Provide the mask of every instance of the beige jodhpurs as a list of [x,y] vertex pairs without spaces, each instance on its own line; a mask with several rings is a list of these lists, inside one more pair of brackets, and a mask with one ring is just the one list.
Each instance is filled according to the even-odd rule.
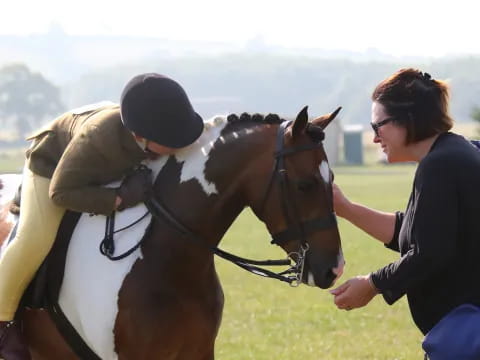
[[15,239],[8,246],[0,258],[0,321],[12,320],[16,311],[23,293],[51,248],[55,239],[58,227],[66,210],[55,205],[49,197],[49,191],[50,179],[34,174],[26,166],[23,175],[21,198],[21,209],[19,222]]

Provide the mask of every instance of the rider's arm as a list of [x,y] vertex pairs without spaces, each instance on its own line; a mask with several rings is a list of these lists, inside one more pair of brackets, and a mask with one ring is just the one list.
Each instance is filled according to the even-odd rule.
[[122,178],[125,174],[144,159],[144,154],[131,135],[122,125],[119,119],[110,119],[101,120],[91,120],[71,141],[64,152],[53,174],[49,192],[51,198],[56,204],[65,208],[77,211],[108,215],[118,206],[118,196],[115,189],[103,187],[103,185]]

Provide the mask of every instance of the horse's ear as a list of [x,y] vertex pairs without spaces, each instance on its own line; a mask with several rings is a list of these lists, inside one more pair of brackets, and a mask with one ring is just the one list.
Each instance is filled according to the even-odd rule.
[[335,111],[328,115],[324,115],[313,120],[312,123],[320,127],[324,130],[333,119],[335,118],[342,108],[343,107],[338,107]]
[[292,136],[295,137],[300,134],[304,132],[305,129],[308,122],[308,106],[305,106],[298,114],[293,124],[292,129]]

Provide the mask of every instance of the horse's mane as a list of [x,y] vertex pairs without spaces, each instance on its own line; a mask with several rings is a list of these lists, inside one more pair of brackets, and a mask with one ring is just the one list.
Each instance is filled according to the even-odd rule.
[[[231,124],[280,124],[286,121],[277,114],[271,113],[267,115],[259,114],[260,113],[251,114],[244,112],[239,116],[235,114],[231,114],[227,116],[227,122]],[[323,141],[325,136],[323,129],[319,126],[309,123],[306,128],[306,132],[314,141],[319,142]]]
[[240,122],[245,124],[248,122],[258,123],[273,124],[279,124],[287,120],[280,117],[279,115],[270,113],[271,114],[265,115],[257,113],[251,114],[244,112],[239,116],[236,114],[231,114],[227,116],[227,121],[230,123],[236,123]]
[[245,132],[247,133],[252,128],[259,126],[274,124],[280,124],[286,120],[275,114],[271,114],[265,115],[257,113],[251,114],[245,112],[239,115],[232,113],[228,115],[225,114],[221,115],[216,115],[205,122],[205,130],[212,129],[220,127],[221,131],[220,136],[221,142],[225,143],[226,137],[232,135],[236,138]]

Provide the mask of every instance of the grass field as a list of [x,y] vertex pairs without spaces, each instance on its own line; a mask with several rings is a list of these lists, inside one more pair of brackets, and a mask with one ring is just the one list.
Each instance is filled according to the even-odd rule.
[[25,149],[2,149],[0,152],[0,173],[18,173],[22,171],[23,163],[25,156]]

